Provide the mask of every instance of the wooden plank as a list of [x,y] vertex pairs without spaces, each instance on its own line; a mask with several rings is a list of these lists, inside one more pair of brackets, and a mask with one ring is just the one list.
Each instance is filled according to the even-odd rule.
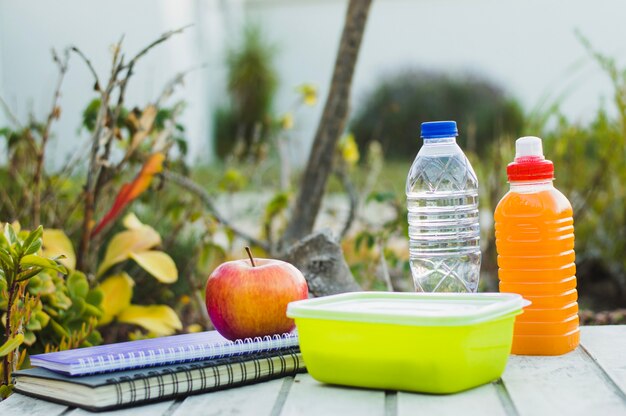
[[512,401],[520,415],[566,415],[570,416],[609,415],[626,415],[626,405],[620,394],[604,375],[594,361],[579,348],[577,350],[561,356],[511,356],[502,379]]
[[298,374],[295,379],[282,410],[281,416],[292,416],[320,415],[329,416],[334,415],[347,416],[351,415],[368,416],[380,416],[385,414],[385,392],[383,391],[333,386],[320,383],[315,380],[308,374]]
[[626,325],[614,325],[612,326],[594,326],[581,328],[581,343],[585,351],[596,361],[611,380],[626,394]]
[[0,403],[0,415],[24,415],[35,416],[39,415],[44,416],[54,416],[62,414],[67,408],[67,406],[33,398],[21,394],[15,393]]
[[410,416],[418,414],[437,416],[451,415],[476,416],[491,415],[489,416],[507,415],[507,412],[503,405],[498,391],[499,387],[494,383],[490,383],[476,388],[455,394],[445,395],[433,395],[402,392],[398,392],[397,397],[398,406],[397,411],[397,416]]
[[[104,412],[98,412],[97,416],[131,416],[144,415],[157,416],[165,414],[170,407],[174,404],[173,400],[163,402],[138,406],[115,410]],[[96,413],[77,408],[67,413],[67,416],[92,416]]]
[[186,398],[173,414],[173,416],[178,416],[201,415],[206,416],[229,415],[270,415],[285,379],[276,379],[265,382],[192,396]]

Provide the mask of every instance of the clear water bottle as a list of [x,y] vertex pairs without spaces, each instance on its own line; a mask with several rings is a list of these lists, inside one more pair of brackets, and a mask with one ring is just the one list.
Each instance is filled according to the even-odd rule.
[[410,266],[416,290],[422,292],[477,292],[481,259],[479,242],[480,234],[478,204],[478,183],[476,175],[469,161],[456,142],[458,131],[455,121],[422,122],[421,133],[424,143],[412,165],[406,183],[406,190],[408,211]]

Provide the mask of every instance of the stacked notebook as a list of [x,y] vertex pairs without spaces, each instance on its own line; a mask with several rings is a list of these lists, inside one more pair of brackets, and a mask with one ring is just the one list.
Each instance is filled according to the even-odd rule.
[[31,357],[31,363],[35,368],[14,372],[15,390],[21,393],[69,405],[97,411],[156,401],[279,378],[306,370],[299,351],[297,333],[278,336],[232,341],[227,340],[214,331],[200,333],[180,335],[36,355]]

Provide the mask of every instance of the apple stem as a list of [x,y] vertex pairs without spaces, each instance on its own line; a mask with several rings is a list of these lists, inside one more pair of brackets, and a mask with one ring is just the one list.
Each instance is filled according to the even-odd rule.
[[253,267],[256,267],[256,265],[251,251],[249,247],[247,246],[246,245],[245,249],[249,257],[251,263]]

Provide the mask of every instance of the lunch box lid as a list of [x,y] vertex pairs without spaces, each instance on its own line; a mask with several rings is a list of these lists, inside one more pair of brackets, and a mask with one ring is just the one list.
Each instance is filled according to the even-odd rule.
[[490,321],[505,316],[521,313],[522,308],[531,304],[519,294],[507,293],[407,293],[383,292],[353,292],[342,294],[290,302],[287,309],[287,316],[291,318],[300,318],[393,324],[421,326],[461,326]]

